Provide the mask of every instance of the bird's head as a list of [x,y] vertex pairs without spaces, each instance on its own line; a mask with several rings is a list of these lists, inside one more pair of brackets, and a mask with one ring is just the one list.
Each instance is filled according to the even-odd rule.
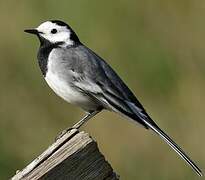
[[38,26],[39,27],[33,29],[29,29],[25,30],[25,32],[37,35],[42,45],[43,44],[47,42],[48,42],[53,44],[60,43],[66,46],[71,46],[77,44],[81,43],[80,42],[77,36],[70,26],[68,25],[64,22],[57,20],[50,20],[52,21],[48,21],[44,22]]

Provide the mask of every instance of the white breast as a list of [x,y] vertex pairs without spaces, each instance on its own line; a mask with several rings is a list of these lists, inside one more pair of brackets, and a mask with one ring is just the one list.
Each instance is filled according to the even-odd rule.
[[58,51],[54,49],[55,50],[52,50],[48,58],[47,71],[45,78],[45,79],[48,84],[53,90],[55,93],[66,101],[72,104],[78,105],[79,106],[85,110],[95,110],[99,106],[96,101],[95,101],[90,97],[81,91],[76,88],[73,87],[72,77],[76,77],[79,75],[74,72],[69,69],[71,68],[67,68],[65,63],[59,59]]
[[82,108],[87,111],[91,110],[95,110],[97,106],[98,105],[87,96],[86,95],[70,86],[70,84],[65,81],[58,76],[57,74],[53,73],[50,71],[48,71],[46,75],[45,79],[48,84],[53,90],[55,93],[66,101],[72,104],[74,104],[81,107]]
[[69,102],[70,103],[74,102],[75,101],[80,97],[80,94],[73,90],[69,85],[69,84],[60,79],[59,78],[58,76],[49,71],[48,71],[46,75],[45,79],[48,84],[54,91],[54,92],[65,100]]

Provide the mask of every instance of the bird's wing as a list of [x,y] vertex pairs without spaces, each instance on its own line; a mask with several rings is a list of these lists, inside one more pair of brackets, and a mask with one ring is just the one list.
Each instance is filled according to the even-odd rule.
[[[147,124],[143,121],[145,119],[154,125],[156,124],[151,120],[143,107],[131,91],[121,79],[109,65],[101,58],[91,50],[84,46],[82,46],[78,49],[78,56],[83,57],[84,65],[84,70],[82,74],[84,78],[80,78],[81,81],[75,82],[75,86],[85,93],[93,97],[94,96],[98,101],[102,101],[105,105],[106,103],[115,111],[117,111],[127,116],[143,125],[144,127],[148,128]],[[137,112],[134,112],[132,107],[129,106],[135,105],[135,111],[137,108]],[[81,51],[81,55],[79,53]]]

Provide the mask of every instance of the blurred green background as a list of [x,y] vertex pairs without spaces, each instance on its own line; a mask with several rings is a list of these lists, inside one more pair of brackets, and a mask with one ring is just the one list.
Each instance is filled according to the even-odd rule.
[[[204,138],[205,121],[204,117],[205,95],[205,1],[199,0],[154,0],[135,1],[129,0],[122,0],[114,1],[106,0],[102,1],[90,0],[46,0],[42,1],[38,0],[5,1],[0,0],[1,31],[0,36],[0,128],[0,179],[7,179],[13,175],[17,169],[21,169],[44,150],[53,142],[56,135],[62,130],[78,121],[84,114],[81,110],[65,102],[55,95],[43,79],[37,64],[36,55],[39,44],[37,39],[22,32],[26,28],[37,27],[40,23],[49,19],[58,19],[63,20],[72,26],[80,38],[82,42],[95,51],[111,65],[134,92],[156,122],[194,159],[201,168],[205,171],[205,145]],[[89,132],[91,136],[97,140],[100,150],[123,180],[133,180],[137,179],[150,180],[171,180],[175,179],[186,180],[198,179],[196,174],[156,135],[113,113],[103,112],[91,120],[82,129]]]

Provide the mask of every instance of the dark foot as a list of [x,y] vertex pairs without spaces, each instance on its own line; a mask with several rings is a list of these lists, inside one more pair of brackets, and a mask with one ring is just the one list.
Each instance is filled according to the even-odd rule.
[[59,133],[58,134],[55,138],[55,142],[56,141],[65,135],[67,132],[73,130],[71,129],[76,129],[72,127],[70,128],[68,128],[64,130]]

